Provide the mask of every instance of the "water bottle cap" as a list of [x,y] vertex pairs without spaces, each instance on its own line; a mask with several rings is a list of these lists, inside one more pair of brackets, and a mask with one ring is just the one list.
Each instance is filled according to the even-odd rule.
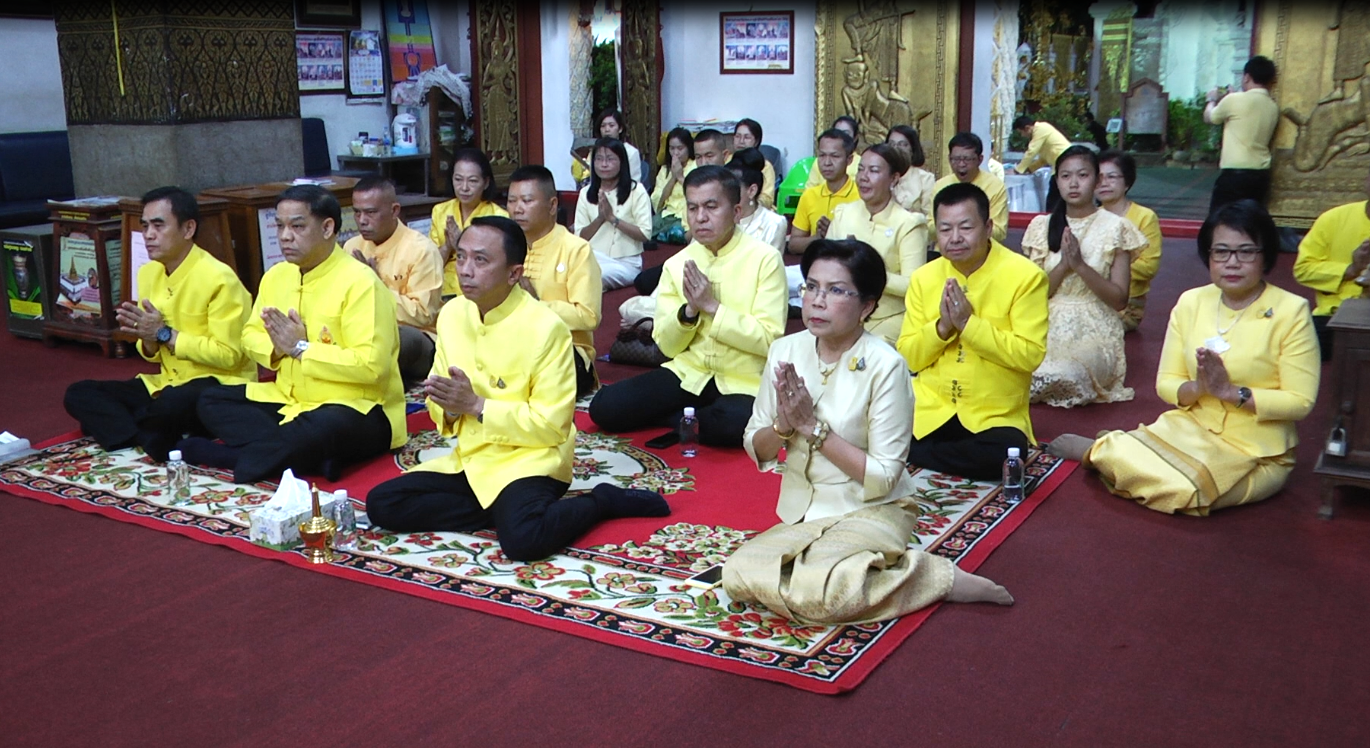
[[691,418],[695,417],[695,408],[691,407],[685,407],[683,410],[684,417]]
[[1010,447],[1007,451],[1008,457],[1013,458],[1018,458],[1020,455],[1020,449],[1016,447]]
[[171,450],[168,455],[170,461],[182,461],[182,452],[179,450]]
[[335,499],[339,500],[343,500],[348,498],[348,493],[346,489],[338,489],[334,491],[334,495]]

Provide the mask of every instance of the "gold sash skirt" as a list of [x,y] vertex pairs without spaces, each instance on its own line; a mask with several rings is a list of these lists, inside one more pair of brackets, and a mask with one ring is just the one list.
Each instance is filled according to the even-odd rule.
[[1260,501],[1281,490],[1294,466],[1293,450],[1273,457],[1261,458],[1251,456],[1206,429],[1184,411],[1173,410],[1162,414],[1155,423],[1126,432],[1112,431],[1100,435],[1085,458],[1084,465],[1097,471],[1112,493],[1133,500],[1155,511],[1205,516],[1214,510]]
[[723,569],[723,586],[733,600],[759,603],[775,613],[801,623],[825,624],[873,622],[891,619],[922,608],[945,598],[951,590],[954,570],[951,560],[906,548],[918,515],[894,503],[860,509],[845,515],[789,525],[780,524],[748,541],[728,560]]

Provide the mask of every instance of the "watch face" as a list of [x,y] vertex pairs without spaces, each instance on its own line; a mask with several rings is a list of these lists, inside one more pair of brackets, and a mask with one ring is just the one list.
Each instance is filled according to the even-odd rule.
[[158,331],[156,335],[156,340],[160,343],[167,343],[170,341],[172,332],[170,328],[166,326],[162,326]]

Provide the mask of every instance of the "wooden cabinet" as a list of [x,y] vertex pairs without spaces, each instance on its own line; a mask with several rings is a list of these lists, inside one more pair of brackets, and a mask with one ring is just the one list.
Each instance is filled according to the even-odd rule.
[[1345,456],[1331,455],[1326,441],[1314,470],[1320,481],[1322,498],[1321,517],[1330,518],[1333,514],[1337,487],[1346,485],[1370,488],[1370,298],[1357,298],[1343,302],[1328,324],[1334,331],[1334,353],[1329,373],[1333,379],[1331,394],[1333,401],[1332,420],[1325,439],[1344,438]]
[[466,131],[466,118],[461,105],[450,98],[439,87],[433,87],[426,92],[429,120],[428,144],[431,155],[428,173],[428,196],[453,197],[451,181],[452,158],[455,150],[470,143],[462,136]]
[[57,256],[55,266],[47,269],[53,294],[52,317],[43,328],[43,341],[51,346],[57,338],[98,343],[106,356],[125,357],[128,352],[125,343],[117,337],[118,324],[114,313],[122,299],[124,266],[121,247],[119,197],[98,197],[61,202],[49,201]]

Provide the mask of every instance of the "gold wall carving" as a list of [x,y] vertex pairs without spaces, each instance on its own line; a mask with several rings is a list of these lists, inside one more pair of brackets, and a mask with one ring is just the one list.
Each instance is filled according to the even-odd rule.
[[647,159],[654,164],[660,136],[659,64],[658,57],[660,24],[659,5],[655,0],[627,0],[622,5],[620,37],[623,43],[620,51],[621,67],[621,110],[626,120],[628,141],[637,145]]
[[1364,197],[1362,186],[1370,166],[1370,77],[1364,73],[1370,58],[1370,11],[1358,2],[1308,4],[1285,0],[1266,0],[1259,6],[1256,53],[1268,56],[1278,65],[1278,79],[1272,93],[1283,114],[1272,144],[1272,185],[1270,210],[1280,224],[1306,228],[1323,210]]
[[503,183],[509,174],[521,164],[520,92],[517,35],[517,10],[515,4],[496,0],[475,0],[473,7],[472,37],[475,41],[476,55],[474,60],[480,147],[490,160],[498,183]]
[[[120,0],[113,2],[88,1],[53,3],[68,123],[72,125],[113,124],[177,124],[214,121],[299,117],[294,36],[293,0],[185,0],[181,2]],[[120,57],[116,60],[113,12],[118,17]],[[119,62],[122,66],[123,93],[120,89]]]
[[930,2],[892,2],[888,0],[820,0],[817,7],[816,46],[815,137],[840,115],[847,114],[861,121],[861,147],[883,140],[890,126],[903,123],[917,128],[928,158],[925,168],[938,174],[946,173],[946,143],[956,131],[960,4],[955,0],[937,0]]

